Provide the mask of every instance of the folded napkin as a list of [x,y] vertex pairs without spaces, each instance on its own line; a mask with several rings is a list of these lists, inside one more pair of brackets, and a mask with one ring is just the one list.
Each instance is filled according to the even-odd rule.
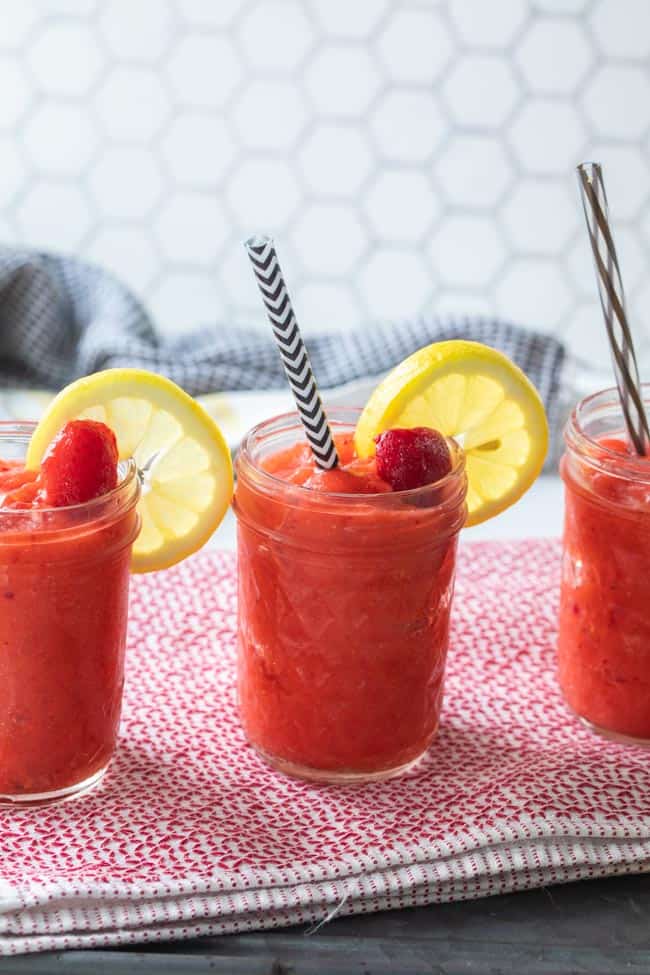
[[[280,359],[269,330],[239,328],[215,323],[172,342],[162,339],[143,306],[125,286],[102,269],[73,258],[0,248],[0,383],[6,386],[35,386],[58,389],[76,377],[109,367],[138,366],[168,375],[193,395],[226,390],[262,390],[287,387]],[[310,356],[319,385],[326,390],[366,376],[379,376],[417,348],[437,339],[466,338],[483,342],[506,352],[532,379],[544,400],[553,432],[559,429],[566,406],[565,350],[561,342],[551,336],[526,330],[498,319],[462,317],[454,318],[432,316],[392,323],[367,325],[345,333],[313,335],[308,338]],[[259,319],[265,320],[261,301]]]
[[472,543],[461,549],[441,731],[425,760],[406,777],[386,783],[340,788],[296,782],[270,771],[246,744],[237,718],[235,694],[235,566],[231,554],[201,554],[162,574],[134,578],[125,701],[119,752],[98,789],[68,804],[33,810],[4,810],[0,819],[0,954],[174,939],[295,924],[313,925],[330,916],[470,898],[596,876],[650,869],[650,786],[646,751],[599,740],[570,715],[560,696],[553,669],[560,559],[557,542]]

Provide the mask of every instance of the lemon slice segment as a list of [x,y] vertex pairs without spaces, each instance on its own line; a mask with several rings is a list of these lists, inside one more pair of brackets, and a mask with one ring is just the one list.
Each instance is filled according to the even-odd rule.
[[458,441],[465,451],[468,482],[468,525],[480,523],[509,507],[530,487],[542,469],[548,446],[548,427],[543,405],[538,392],[522,371],[502,353],[479,343],[461,340],[451,340],[432,344],[415,352],[389,373],[373,392],[357,424],[354,443],[358,455],[365,458],[374,455],[374,438],[388,428],[423,426],[434,428]]
[[37,470],[45,451],[59,430],[71,419],[88,418],[102,421],[112,428],[117,438],[120,459],[134,458],[141,473],[143,488],[139,508],[142,526],[133,548],[132,568],[134,572],[146,572],[166,568],[185,558],[203,545],[213,533],[226,513],[233,491],[233,475],[230,451],[217,424],[196,401],[170,380],[146,370],[117,368],[103,371],[77,380],[62,390],[49,405],[33,433],[27,453],[26,467]]

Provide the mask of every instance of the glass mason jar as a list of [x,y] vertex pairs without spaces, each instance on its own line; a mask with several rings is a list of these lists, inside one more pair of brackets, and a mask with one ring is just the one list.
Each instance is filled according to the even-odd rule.
[[[608,389],[583,399],[571,414],[565,433],[566,451],[560,466],[565,486],[565,516],[558,649],[559,681],[570,708],[596,732],[621,740],[650,743],[650,461],[621,451],[625,428],[617,390]],[[644,387],[644,400],[649,403],[650,387]]]
[[[121,464],[119,487],[102,497],[75,506],[45,509],[0,509],[0,802],[39,803],[61,799],[84,791],[100,780],[114,751],[121,709],[131,549],[140,526],[136,506],[141,491],[135,464],[131,461]],[[0,458],[23,460],[34,424],[0,422]]]
[[[263,422],[246,435],[238,457],[235,508],[238,520],[239,598],[238,684],[241,719],[250,744],[275,768],[299,777],[335,783],[389,778],[411,767],[426,751],[437,731],[441,707],[458,534],[466,518],[466,480],[462,450],[450,441],[454,468],[447,477],[433,485],[407,491],[373,495],[325,493],[283,481],[264,470],[264,460],[305,440],[298,417],[292,413]],[[353,433],[360,410],[339,407],[328,412],[335,436]]]

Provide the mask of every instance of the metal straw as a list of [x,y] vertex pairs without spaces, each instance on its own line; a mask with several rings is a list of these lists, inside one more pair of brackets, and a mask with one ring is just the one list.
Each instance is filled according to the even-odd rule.
[[245,240],[245,247],[250,258],[279,350],[285,371],[305,433],[317,464],[324,469],[331,469],[338,465],[339,459],[308,356],[291,303],[277,257],[272,239],[265,236]]
[[624,290],[616,251],[609,223],[607,198],[600,164],[591,162],[584,162],[577,167],[581,196],[595,264],[600,300],[611,350],[616,381],[628,435],[638,455],[643,456],[648,453],[650,446],[650,432],[644,406],[638,369],[631,332],[626,314]]

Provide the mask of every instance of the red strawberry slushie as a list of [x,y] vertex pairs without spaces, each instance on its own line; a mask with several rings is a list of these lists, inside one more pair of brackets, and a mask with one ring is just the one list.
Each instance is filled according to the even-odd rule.
[[45,457],[40,474],[24,470],[22,462],[33,424],[0,424],[0,451],[9,459],[0,463],[0,802],[43,802],[74,794],[90,786],[103,774],[115,747],[121,706],[131,547],[140,525],[136,509],[140,486],[134,464],[125,465],[118,485],[117,454],[109,430],[94,431],[87,425],[59,443],[59,450]]
[[567,449],[561,466],[565,487],[565,521],[558,650],[559,679],[566,700],[573,711],[595,730],[610,737],[650,742],[650,459],[633,454],[623,438],[623,420],[616,390],[608,390],[585,399],[575,410],[566,430]]
[[464,522],[466,485],[462,451],[449,443],[449,472],[435,483],[398,492],[378,474],[375,460],[360,460],[354,455],[353,432],[360,411],[339,408],[328,412],[341,464],[331,472],[317,469],[295,413],[262,423],[246,437],[238,459],[235,507],[238,519],[239,581],[239,696],[242,721],[250,742],[274,767],[299,777],[336,782],[391,777],[409,767],[423,755],[437,731],[441,706],[458,533]]

